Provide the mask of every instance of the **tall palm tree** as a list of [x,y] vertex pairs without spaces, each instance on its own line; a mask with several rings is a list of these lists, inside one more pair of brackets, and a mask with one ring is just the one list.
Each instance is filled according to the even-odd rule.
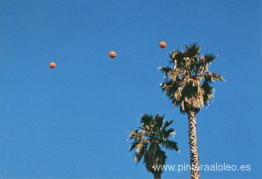
[[166,93],[167,97],[171,99],[174,107],[179,106],[182,113],[186,113],[188,115],[189,131],[190,158],[191,172],[191,179],[200,179],[198,149],[197,140],[196,115],[204,105],[208,105],[213,96],[214,89],[211,85],[212,82],[217,81],[222,81],[223,77],[218,74],[210,72],[208,67],[215,58],[216,56],[213,54],[206,54],[203,56],[200,55],[200,48],[197,44],[187,45],[184,51],[174,50],[170,55],[171,60],[170,61],[171,66],[164,67],[160,67],[160,69],[164,74],[164,81],[161,85],[162,90]]
[[175,132],[173,128],[166,129],[171,125],[173,121],[172,120],[168,121],[164,121],[164,116],[160,116],[159,114],[152,116],[153,115],[144,114],[141,118],[141,126],[136,130],[132,130],[129,135],[129,139],[132,139],[133,141],[130,148],[130,152],[136,148],[135,157],[136,162],[140,162],[142,158],[144,158],[144,162],[146,169],[154,175],[154,179],[160,179],[163,171],[163,166],[166,160],[166,155],[162,148],[178,151],[177,143],[171,140],[170,141],[170,137],[174,135]]

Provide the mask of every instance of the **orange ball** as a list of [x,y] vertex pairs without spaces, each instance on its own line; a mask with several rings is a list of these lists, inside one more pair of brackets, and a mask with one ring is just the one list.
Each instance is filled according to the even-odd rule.
[[117,55],[115,51],[111,51],[110,50],[109,55],[111,58],[115,58]]
[[165,48],[167,45],[167,43],[163,41],[161,41],[159,45],[161,49],[162,48]]
[[50,68],[53,69],[56,67],[56,63],[55,62],[51,62],[49,65]]

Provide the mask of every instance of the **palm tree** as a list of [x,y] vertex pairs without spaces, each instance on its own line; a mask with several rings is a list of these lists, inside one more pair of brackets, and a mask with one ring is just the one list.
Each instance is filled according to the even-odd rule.
[[165,163],[167,157],[163,149],[164,148],[178,151],[177,143],[171,140],[170,141],[170,137],[174,135],[175,132],[173,128],[166,129],[171,125],[173,121],[172,120],[164,122],[164,116],[160,116],[159,114],[152,116],[153,115],[144,114],[141,118],[141,126],[136,130],[132,130],[130,133],[129,138],[134,140],[131,145],[130,152],[136,148],[135,157],[136,163],[140,162],[142,158],[144,158],[144,162],[146,169],[154,175],[154,179],[160,179],[163,171],[163,166]]
[[171,66],[164,67],[160,67],[160,69],[164,74],[164,82],[160,84],[163,91],[164,91],[168,98],[170,98],[172,102],[174,107],[179,106],[182,113],[186,113],[188,115],[189,131],[190,158],[191,172],[191,179],[200,179],[199,166],[198,147],[197,142],[196,115],[204,105],[208,105],[213,96],[214,89],[211,85],[212,82],[217,81],[222,81],[223,77],[218,74],[210,72],[208,68],[211,63],[217,57],[213,54],[207,54],[203,56],[200,55],[200,48],[197,44],[193,44],[186,47],[184,51],[174,50],[170,55],[171,60],[170,61]]

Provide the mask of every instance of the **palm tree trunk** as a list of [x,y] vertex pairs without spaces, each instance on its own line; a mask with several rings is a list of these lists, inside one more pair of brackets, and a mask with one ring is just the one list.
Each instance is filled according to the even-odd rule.
[[196,120],[196,113],[192,111],[191,110],[188,114],[189,130],[189,137],[190,153],[190,157],[191,175],[191,179],[198,179],[200,178],[199,165],[198,148],[197,141],[197,137]]
[[155,174],[154,172],[154,179],[161,179],[161,173],[160,172],[156,172]]

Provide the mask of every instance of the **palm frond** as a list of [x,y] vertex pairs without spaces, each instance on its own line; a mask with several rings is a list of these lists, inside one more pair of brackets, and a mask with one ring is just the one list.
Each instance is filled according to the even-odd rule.
[[168,120],[170,121],[166,121],[163,126],[163,129],[165,129],[173,123],[173,120]]
[[183,59],[185,56],[186,55],[182,52],[178,50],[176,50],[172,52],[170,56],[173,60],[178,60],[179,61],[183,60]]
[[216,81],[223,81],[223,77],[221,75],[214,73],[207,73],[204,75],[205,81],[205,82],[209,82],[208,83]]
[[177,142],[172,141],[168,140],[164,142],[163,143],[162,145],[166,148],[170,150],[180,151],[179,150],[177,143]]
[[204,82],[202,86],[202,88],[204,92],[203,96],[205,105],[208,105],[209,101],[212,99],[213,95],[213,87],[211,86],[210,85],[208,82]]
[[136,146],[137,147],[137,151],[135,153],[135,158],[137,163],[140,162],[140,161],[144,155],[147,145],[148,144],[143,143],[145,144],[141,143]]
[[140,142],[136,141],[132,143],[130,147],[129,151],[131,151],[136,148],[139,143]]
[[164,132],[164,136],[166,139],[171,136],[175,133],[175,130],[172,128],[169,129]]
[[152,121],[152,115],[147,114],[143,114],[141,118],[141,121],[142,125],[150,125],[150,124]]
[[211,73],[211,81],[223,81],[223,77],[220,75],[215,73]]
[[173,70],[169,67],[168,66],[164,67],[159,67],[159,70],[165,74],[166,75],[167,75]]
[[164,116],[161,116],[158,114],[153,117],[154,118],[155,126],[160,129],[163,124],[164,118]]
[[138,130],[132,130],[129,135],[129,139],[137,139],[142,138],[142,133]]
[[215,60],[216,56],[215,54],[209,53],[210,54],[205,54],[203,60],[204,58],[204,63],[207,64],[208,64]]
[[185,51],[186,56],[190,58],[195,58],[199,56],[200,52],[200,46],[196,43],[188,45],[187,44]]

